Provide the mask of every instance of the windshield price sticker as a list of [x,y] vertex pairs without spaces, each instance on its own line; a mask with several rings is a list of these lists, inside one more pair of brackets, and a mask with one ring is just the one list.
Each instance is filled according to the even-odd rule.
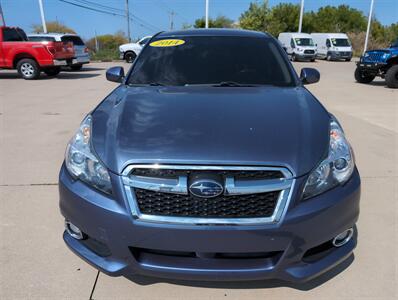
[[150,42],[150,46],[155,47],[172,47],[181,45],[185,43],[185,41],[180,39],[164,39],[166,40],[161,40],[155,41],[151,43]]

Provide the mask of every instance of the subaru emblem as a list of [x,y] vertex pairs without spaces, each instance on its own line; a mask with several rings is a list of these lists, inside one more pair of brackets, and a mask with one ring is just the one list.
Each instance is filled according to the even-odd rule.
[[216,197],[222,194],[223,192],[223,186],[215,180],[203,179],[195,181],[190,185],[189,190],[193,195],[198,197],[205,198],[209,198]]

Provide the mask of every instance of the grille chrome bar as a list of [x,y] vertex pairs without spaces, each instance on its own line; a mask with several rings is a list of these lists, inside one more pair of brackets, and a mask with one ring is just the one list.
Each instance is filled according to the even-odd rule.
[[252,194],[269,192],[281,190],[284,190],[290,187],[292,183],[292,179],[278,179],[256,180],[236,180],[231,177],[227,177],[225,181],[225,194],[230,195],[235,195]]
[[137,188],[145,189],[153,191],[169,193],[184,194],[188,194],[187,180],[187,176],[179,176],[178,179],[164,178],[144,177],[132,175],[128,177],[123,177],[123,183],[126,185]]
[[[295,182],[291,172],[285,168],[272,167],[236,166],[208,166],[186,165],[155,165],[130,165],[126,167],[122,174],[122,179],[127,197],[133,217],[140,221],[146,222],[187,225],[249,225],[272,224],[278,223],[284,216],[288,207]],[[227,176],[225,184],[226,195],[237,195],[261,193],[269,191],[276,191],[280,190],[279,196],[272,216],[262,217],[223,218],[172,216],[153,215],[141,213],[135,196],[134,187],[138,188],[167,193],[171,193],[188,194],[187,180],[187,176],[179,176],[178,179],[174,178],[161,178],[138,176],[132,175],[134,169],[139,169],[142,168],[149,168],[204,171],[234,170],[243,171],[252,171],[267,170],[280,171],[285,177],[280,179],[248,180],[233,180],[235,179]]]
[[[290,187],[292,183],[292,179],[277,179],[255,180],[236,180],[232,177],[227,177],[225,180],[225,195],[234,195],[253,194],[269,192],[283,190]],[[123,183],[131,187],[144,189],[159,192],[181,194],[188,195],[187,176],[179,176],[178,179],[166,178],[143,177],[141,176],[130,175],[129,177],[123,177]]]

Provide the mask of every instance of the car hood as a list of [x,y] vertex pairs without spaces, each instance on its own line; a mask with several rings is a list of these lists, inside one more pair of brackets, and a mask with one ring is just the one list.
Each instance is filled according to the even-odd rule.
[[281,166],[289,168],[295,176],[303,175],[315,167],[327,153],[329,141],[329,115],[320,103],[303,87],[245,87],[247,88],[198,86],[186,87],[132,87],[120,86],[103,101],[92,114],[93,119],[92,138],[93,147],[101,161],[113,172],[120,174],[127,165],[135,163],[244,165]]

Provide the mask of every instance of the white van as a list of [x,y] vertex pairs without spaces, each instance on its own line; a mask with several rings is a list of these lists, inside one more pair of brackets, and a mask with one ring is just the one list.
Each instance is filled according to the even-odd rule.
[[352,48],[351,43],[347,35],[343,33],[312,33],[311,35],[314,41],[317,46],[317,57],[322,58],[329,60],[334,60],[343,59],[347,61],[350,61],[352,57]]
[[310,34],[304,33],[300,33],[284,32],[279,34],[278,39],[292,61],[299,60],[309,60],[314,61],[316,57],[317,52],[316,47]]

